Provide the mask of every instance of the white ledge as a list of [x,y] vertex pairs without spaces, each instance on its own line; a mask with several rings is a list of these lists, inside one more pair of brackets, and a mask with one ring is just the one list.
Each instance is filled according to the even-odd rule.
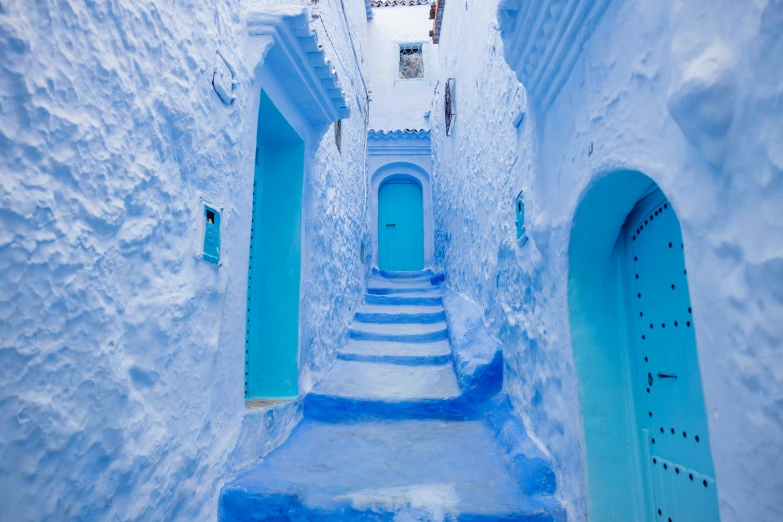
[[505,59],[525,87],[530,98],[542,109],[546,109],[556,98],[570,74],[582,50],[609,4],[609,0],[501,0],[498,9],[498,20],[504,47]]
[[371,156],[400,154],[417,155],[431,155],[431,149],[430,134],[429,130],[420,129],[406,129],[402,130],[385,131],[377,130],[369,130],[367,140],[368,154]]
[[404,6],[431,5],[431,0],[371,0],[372,7],[383,7]]
[[345,94],[342,89],[335,70],[327,59],[322,46],[318,41],[315,31],[310,26],[310,11],[304,6],[283,5],[269,8],[251,10],[248,14],[247,30],[250,37],[263,37],[267,40],[260,47],[262,54],[259,61],[264,67],[268,67],[285,88],[294,103],[298,105],[306,118],[314,125],[328,124],[350,116]]

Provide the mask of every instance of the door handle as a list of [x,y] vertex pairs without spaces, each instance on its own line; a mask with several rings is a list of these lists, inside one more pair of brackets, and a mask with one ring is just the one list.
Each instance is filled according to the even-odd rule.
[[393,227],[397,225],[395,224],[386,224],[385,226],[389,227]]
[[677,379],[677,376],[672,374],[673,375],[671,375],[659,373],[657,374],[658,378],[674,379]]

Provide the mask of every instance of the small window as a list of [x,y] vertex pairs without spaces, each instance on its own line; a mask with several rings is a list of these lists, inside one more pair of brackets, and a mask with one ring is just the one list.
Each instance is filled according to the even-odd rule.
[[400,44],[399,51],[399,74],[401,79],[415,79],[424,77],[424,71],[422,43],[416,43],[414,44]]
[[342,130],[341,128],[342,120],[339,120],[334,123],[334,129],[335,143],[339,153],[341,153],[341,138]]
[[525,226],[525,209],[523,195],[523,191],[520,191],[515,201],[515,217],[518,246],[524,245],[527,241]]

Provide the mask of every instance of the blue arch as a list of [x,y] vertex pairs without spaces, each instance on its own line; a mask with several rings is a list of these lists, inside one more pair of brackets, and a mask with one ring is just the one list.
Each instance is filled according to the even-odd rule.
[[383,181],[387,177],[399,175],[406,175],[418,180],[421,185],[421,181],[412,174],[418,174],[425,178],[428,182],[430,179],[430,175],[425,169],[418,165],[410,162],[398,161],[384,164],[376,169],[372,174],[371,179],[374,183],[377,180]]
[[637,497],[632,432],[626,428],[633,425],[633,411],[632,398],[621,392],[626,389],[624,346],[617,332],[617,306],[618,278],[613,262],[613,251],[624,222],[636,203],[655,183],[648,177],[636,171],[621,171],[603,175],[586,188],[575,214],[569,244],[568,300],[572,347],[578,382],[578,389],[584,431],[588,506],[588,519],[605,520],[608,513],[613,513],[617,520],[635,520],[638,509],[634,502]]
[[411,181],[417,184],[421,188],[423,188],[421,181],[419,179],[412,175],[404,173],[397,173],[384,177],[380,183],[379,187],[389,182],[397,180],[404,180]]

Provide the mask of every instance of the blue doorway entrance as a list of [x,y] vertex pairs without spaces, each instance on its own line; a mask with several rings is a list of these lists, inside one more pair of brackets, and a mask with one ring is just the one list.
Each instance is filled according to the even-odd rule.
[[618,171],[597,178],[585,194],[576,211],[569,246],[569,272],[568,295],[571,338],[579,390],[585,445],[588,519],[593,520],[675,521],[682,520],[718,521],[716,488],[695,336],[680,225],[675,210],[651,178],[637,171]]
[[630,214],[623,229],[621,263],[625,265],[625,301],[629,325],[630,364],[640,456],[647,508],[647,520],[719,520],[715,477],[709,443],[707,420],[702,389],[681,232],[677,216],[662,192],[657,189],[639,201]]
[[266,93],[262,91],[259,112],[253,186],[253,209],[251,225],[246,321],[245,366],[245,401],[296,398],[298,393],[299,326],[302,202],[304,167],[304,142],[279,111]]
[[420,184],[409,178],[399,178],[386,181],[379,187],[378,204],[378,257],[380,269],[390,271],[408,271],[421,270],[424,266],[424,238],[422,189]]

